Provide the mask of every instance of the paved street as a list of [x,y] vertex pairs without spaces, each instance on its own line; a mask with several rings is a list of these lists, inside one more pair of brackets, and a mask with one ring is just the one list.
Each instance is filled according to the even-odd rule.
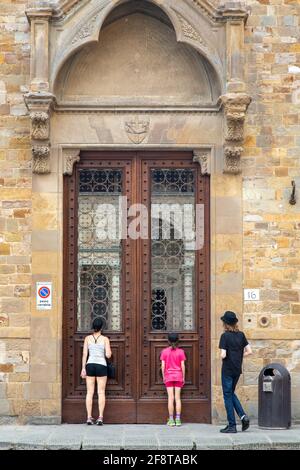
[[81,425],[40,425],[22,426],[0,425],[0,449],[42,449],[57,450],[61,449],[82,450],[154,449],[172,450],[217,449],[300,449],[300,426],[296,426],[289,430],[262,430],[253,425],[247,432],[228,435],[222,435],[219,431],[220,427],[206,424],[185,424],[180,428],[170,428],[159,425],[106,425],[102,427]]

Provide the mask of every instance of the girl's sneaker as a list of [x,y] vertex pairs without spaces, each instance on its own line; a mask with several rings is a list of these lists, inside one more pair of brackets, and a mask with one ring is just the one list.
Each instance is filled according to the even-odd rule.
[[180,418],[176,418],[175,421],[175,425],[177,426],[181,426],[182,424],[181,419]]
[[86,422],[87,425],[93,425],[94,423],[94,419],[91,417],[89,417]]
[[171,427],[175,426],[175,422],[173,418],[169,418],[167,424],[167,425]]
[[99,417],[96,422],[96,425],[101,426],[103,426],[103,422],[102,418]]

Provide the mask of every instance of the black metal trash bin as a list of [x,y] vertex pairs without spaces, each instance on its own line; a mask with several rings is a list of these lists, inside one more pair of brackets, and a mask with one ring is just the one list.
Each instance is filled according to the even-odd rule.
[[291,379],[288,370],[280,364],[272,363],[262,369],[259,376],[258,391],[259,400],[258,401],[258,425],[263,428],[284,429],[290,428],[291,424]]

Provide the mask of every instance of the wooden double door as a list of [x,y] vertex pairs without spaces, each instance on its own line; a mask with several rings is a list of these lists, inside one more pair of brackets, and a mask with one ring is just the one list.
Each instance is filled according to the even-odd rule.
[[[194,162],[190,152],[101,152],[88,151],[81,154],[80,162],[75,166],[72,176],[66,176],[64,182],[64,285],[63,348],[63,382],[62,413],[64,422],[73,423],[83,422],[85,418],[85,381],[80,378],[83,338],[90,333],[93,319],[100,316],[105,324],[105,334],[110,338],[117,378],[108,381],[106,397],[105,421],[112,423],[164,423],[167,415],[167,397],[160,370],[160,353],[167,345],[168,331],[179,332],[180,344],[186,355],[186,382],[182,392],[183,418],[186,422],[210,422],[210,369],[209,246],[209,177],[201,175],[199,164]],[[95,394],[95,416],[97,415]]]

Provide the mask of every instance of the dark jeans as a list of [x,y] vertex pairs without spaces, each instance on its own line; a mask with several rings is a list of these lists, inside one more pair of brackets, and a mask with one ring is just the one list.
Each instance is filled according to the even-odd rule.
[[222,373],[222,385],[224,401],[225,406],[227,414],[227,419],[230,427],[236,425],[234,409],[240,418],[241,418],[245,413],[240,402],[237,397],[235,393],[235,389],[238,382],[240,376],[227,376]]

